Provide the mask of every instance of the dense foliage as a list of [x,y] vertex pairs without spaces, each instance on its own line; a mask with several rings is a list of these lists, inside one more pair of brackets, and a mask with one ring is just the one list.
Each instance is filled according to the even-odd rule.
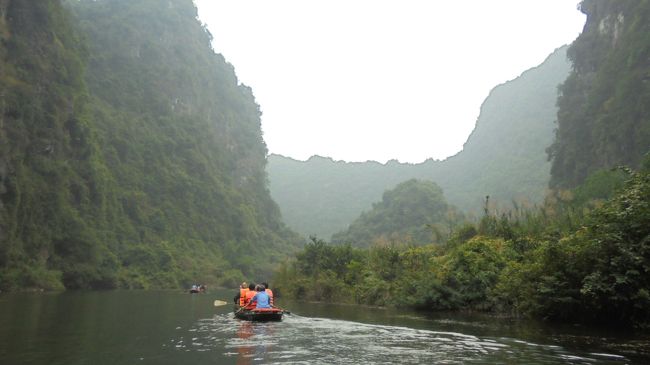
[[575,186],[596,170],[622,165],[638,167],[643,156],[650,148],[650,2],[646,0],[632,1],[583,0],[579,8],[589,17],[583,32],[570,47],[567,54],[573,63],[573,70],[561,89],[561,96],[558,101],[558,124],[556,140],[549,150],[549,155],[552,159],[552,187],[565,188]]
[[[83,271],[87,281],[98,284],[115,275],[115,256],[109,254],[105,241],[96,238],[104,232],[87,228],[97,223],[94,212],[85,209],[103,186],[102,174],[104,166],[97,162],[99,155],[93,130],[89,124],[86,106],[87,100],[83,78],[84,50],[70,24],[70,18],[57,2],[49,1],[30,2],[22,1],[5,1],[0,4],[2,39],[0,51],[2,65],[0,99],[0,180],[1,208],[0,233],[0,289],[17,284],[56,287],[61,285],[61,280],[73,281]],[[61,255],[68,257],[64,264],[60,259]]]
[[349,243],[356,247],[368,247],[375,243],[396,241],[401,242],[407,242],[419,245],[429,243],[433,240],[440,242],[444,242],[457,223],[462,220],[462,215],[453,206],[449,206],[445,200],[441,188],[432,182],[413,179],[402,183],[393,189],[385,192],[381,201],[374,204],[372,209],[364,213],[352,223],[347,230],[336,234],[332,238],[332,243]]
[[[267,151],[261,136],[259,109],[249,88],[238,83],[232,66],[212,50],[210,33],[197,21],[197,12],[191,0],[153,1],[99,0],[67,1],[67,10],[57,1],[5,1],[0,2],[2,18],[0,24],[2,66],[0,144],[0,289],[45,288],[175,287],[195,281],[231,285],[247,276],[262,275],[298,244],[298,239],[280,221],[278,208],[267,193],[265,170]],[[266,257],[258,264],[255,255]]]
[[521,209],[499,216],[490,212],[476,224],[467,224],[455,230],[453,237],[444,245],[411,246],[395,244],[374,246],[366,250],[348,246],[331,246],[315,238],[293,261],[286,264],[278,271],[276,281],[278,291],[284,295],[309,300],[320,300],[379,305],[393,305],[427,309],[468,309],[501,312],[574,322],[603,323],[647,328],[650,324],[650,185],[650,157],[647,168],[639,172],[601,172],[591,180],[589,186],[549,197],[543,207],[533,210]]
[[482,210],[484,196],[490,195],[493,202],[505,205],[514,200],[531,204],[542,202],[548,184],[550,164],[544,150],[552,143],[554,123],[556,116],[557,86],[565,80],[570,70],[565,46],[554,52],[542,65],[525,72],[519,77],[494,88],[483,104],[475,128],[460,153],[443,161],[428,160],[419,164],[405,164],[393,161],[383,164],[369,161],[349,163],[316,156],[304,162],[273,155],[269,157],[268,171],[272,196],[278,202],[288,226],[304,234],[328,238],[334,233],[343,230],[364,211],[370,210],[372,203],[381,200],[383,192],[410,178],[434,181],[443,189],[449,202],[465,212],[474,212],[477,216]]

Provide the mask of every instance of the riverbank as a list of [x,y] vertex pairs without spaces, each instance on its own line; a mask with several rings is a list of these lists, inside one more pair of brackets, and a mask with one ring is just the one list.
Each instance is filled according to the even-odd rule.
[[[599,174],[588,184],[569,192],[555,192],[542,207],[522,209],[499,216],[490,212],[486,205],[485,215],[477,223],[466,223],[456,228],[450,238],[444,242],[418,246],[410,244],[407,236],[380,240],[371,248],[357,248],[350,245],[331,245],[314,237],[292,260],[279,267],[275,277],[275,286],[280,293],[294,299],[352,303],[434,310],[472,310],[491,313],[501,313],[560,322],[631,328],[647,331],[650,327],[650,256],[647,249],[650,215],[650,158],[647,168],[621,176],[619,172]],[[609,199],[596,199],[601,192],[593,186],[607,187]],[[625,179],[613,186],[608,184]]]

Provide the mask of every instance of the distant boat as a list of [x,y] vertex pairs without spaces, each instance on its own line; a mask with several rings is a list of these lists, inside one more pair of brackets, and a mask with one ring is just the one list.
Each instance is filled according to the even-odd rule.
[[234,313],[235,317],[242,320],[255,321],[260,321],[264,322],[269,321],[281,321],[285,310],[278,308],[260,308],[248,309],[244,308],[236,307]]
[[206,290],[207,289],[205,285],[193,285],[191,289],[189,289],[189,293],[193,294],[196,293],[204,293]]

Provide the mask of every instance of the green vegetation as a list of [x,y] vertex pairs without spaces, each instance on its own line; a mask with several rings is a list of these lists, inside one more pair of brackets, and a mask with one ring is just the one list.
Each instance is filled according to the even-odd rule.
[[[495,209],[485,200],[483,217],[475,223],[466,223],[455,230],[447,243],[414,246],[405,241],[379,242],[367,249],[354,248],[350,245],[330,246],[315,238],[295,259],[280,268],[276,281],[279,293],[297,298],[432,309],[479,310],[572,322],[605,324],[650,329],[650,112],[649,106],[650,54],[650,1],[623,1],[583,0],[580,8],[589,16],[585,31],[568,50],[574,69],[560,90],[556,140],[548,150],[552,163],[551,190],[539,207],[527,207],[514,203],[512,210]],[[473,140],[482,125],[478,125],[462,153],[441,163],[447,167],[474,151],[490,158],[489,165],[503,181],[512,180],[522,184],[516,161],[495,157],[489,147],[496,142],[485,137]],[[455,202],[442,177],[433,179],[449,192],[450,202]],[[466,175],[482,179],[473,169],[467,164]],[[480,180],[485,196],[491,191],[486,180]],[[388,163],[386,170],[405,166]],[[480,116],[489,112],[487,100]],[[467,185],[461,184],[465,192],[474,192]],[[473,163],[483,160],[474,154]]]
[[562,86],[559,100],[558,125],[555,141],[548,151],[552,159],[551,186],[558,188],[571,188],[581,183],[594,171],[622,165],[638,167],[644,154],[650,147],[650,69],[650,2],[646,0],[638,1],[616,1],[584,0],[580,7],[589,19],[584,31],[569,48],[568,55],[574,66],[569,77]]
[[305,236],[314,235],[328,239],[333,234],[343,230],[364,211],[371,209],[372,203],[381,200],[382,193],[411,178],[433,181],[442,188],[449,203],[470,214],[481,215],[484,197],[489,194],[493,202],[505,206],[515,200],[522,204],[534,205],[541,202],[547,189],[550,166],[545,153],[546,148],[552,143],[554,123],[556,119],[558,87],[566,78],[571,67],[566,57],[566,46],[555,51],[542,65],[525,72],[519,77],[494,88],[484,102],[475,128],[460,153],[443,161],[428,160],[419,164],[407,164],[391,161],[385,164],[370,161],[350,163],[315,156],[304,162],[273,155],[269,157],[268,171],[272,196],[278,203],[288,225]]
[[332,243],[350,243],[356,247],[366,247],[383,242],[405,242],[422,245],[433,241],[444,242],[458,222],[462,220],[462,215],[454,207],[447,204],[444,198],[442,190],[435,183],[413,179],[400,184],[395,189],[384,192],[382,201],[373,205],[373,209],[367,212],[362,213],[360,217],[352,223],[347,231],[336,234],[332,237]]
[[490,211],[476,224],[467,224],[456,229],[450,240],[444,245],[413,246],[401,244],[376,245],[368,249],[353,248],[349,245],[330,246],[315,237],[294,260],[281,267],[276,276],[277,291],[283,295],[304,299],[380,305],[404,306],[430,310],[469,309],[532,316],[569,322],[603,323],[644,328],[650,327],[650,244],[650,155],[645,170],[634,172],[600,172],[589,183],[574,191],[559,193],[548,198],[543,207],[535,209],[519,209],[499,216]]
[[[153,1],[99,0],[68,1],[65,8],[57,1],[11,1],[0,1],[1,73],[0,156],[0,290],[35,288],[132,288],[179,287],[195,281],[232,286],[246,276],[263,275],[300,244],[300,239],[283,225],[266,186],[265,166],[267,152],[260,131],[260,112],[249,87],[239,84],[231,65],[211,49],[211,36],[199,22],[192,0]],[[253,251],[264,259],[262,264],[254,263]]]

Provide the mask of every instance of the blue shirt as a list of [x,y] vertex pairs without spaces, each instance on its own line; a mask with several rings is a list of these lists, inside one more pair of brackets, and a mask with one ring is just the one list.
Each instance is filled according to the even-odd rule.
[[271,308],[269,295],[265,292],[261,291],[263,292],[257,292],[257,293],[251,300],[251,302],[256,302],[256,308]]

